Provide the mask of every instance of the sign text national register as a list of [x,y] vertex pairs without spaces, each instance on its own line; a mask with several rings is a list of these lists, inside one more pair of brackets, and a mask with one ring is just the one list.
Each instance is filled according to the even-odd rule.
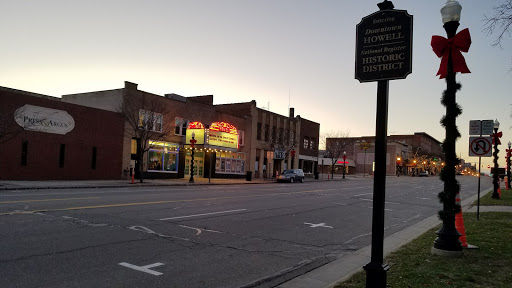
[[404,79],[412,72],[412,38],[413,16],[408,14],[406,10],[383,10],[364,17],[356,27],[357,31],[356,38],[356,67],[355,78],[362,82],[367,82],[383,80]]

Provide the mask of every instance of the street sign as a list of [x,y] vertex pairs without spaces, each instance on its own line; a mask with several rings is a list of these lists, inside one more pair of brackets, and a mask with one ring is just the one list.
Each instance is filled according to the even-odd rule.
[[489,135],[493,134],[494,125],[494,121],[492,120],[482,120],[482,135]]
[[493,120],[470,120],[469,125],[469,135],[485,135],[485,136],[493,134],[494,122]]
[[492,155],[492,137],[470,137],[470,139],[469,144],[470,142],[469,156],[482,157],[491,157]]
[[381,10],[365,17],[361,21],[356,27],[356,49],[355,78],[362,82],[368,82],[384,80],[405,79],[412,71],[412,54],[413,16],[408,14],[406,10]]
[[481,120],[470,120],[469,125],[469,135],[482,135],[481,132]]

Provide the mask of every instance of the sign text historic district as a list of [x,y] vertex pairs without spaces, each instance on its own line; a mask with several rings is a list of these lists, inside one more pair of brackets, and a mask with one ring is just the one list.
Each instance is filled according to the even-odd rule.
[[372,14],[363,18],[357,26],[356,45],[356,73],[355,78],[362,82],[367,82],[383,80],[404,79],[412,72],[412,27],[413,17],[404,10],[383,10]]

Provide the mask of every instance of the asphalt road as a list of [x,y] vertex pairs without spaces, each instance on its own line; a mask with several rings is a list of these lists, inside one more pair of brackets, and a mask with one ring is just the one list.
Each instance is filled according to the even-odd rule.
[[[359,178],[342,181],[308,181],[302,184],[220,185],[184,187],[161,187],[0,191],[0,227],[2,243],[0,250],[0,287],[205,287],[264,287],[270,280],[285,281],[294,276],[294,272],[312,269],[371,243],[371,229],[373,178]],[[386,190],[385,235],[392,234],[437,213],[441,207],[436,196],[442,189],[443,184],[438,177],[402,177],[387,177]],[[462,200],[477,193],[478,177],[459,176]],[[482,177],[481,191],[492,186],[488,177]]]

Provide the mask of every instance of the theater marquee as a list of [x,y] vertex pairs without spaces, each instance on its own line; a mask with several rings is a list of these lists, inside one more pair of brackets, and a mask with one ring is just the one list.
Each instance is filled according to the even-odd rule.
[[236,127],[228,123],[224,122],[216,122],[211,124],[208,133],[207,140],[209,145],[214,146],[230,148],[238,149],[238,133]]

